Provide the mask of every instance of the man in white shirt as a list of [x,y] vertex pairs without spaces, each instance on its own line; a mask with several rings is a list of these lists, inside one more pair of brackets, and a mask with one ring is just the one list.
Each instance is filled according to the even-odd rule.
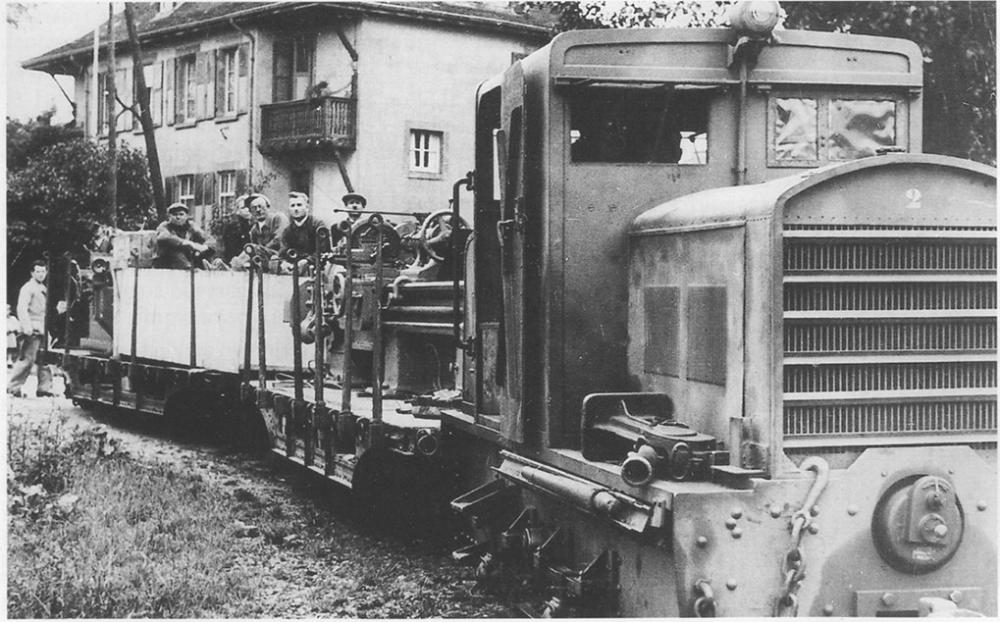
[[[21,342],[18,359],[11,368],[8,378],[7,390],[9,394],[19,394],[22,386],[30,374],[45,336],[45,321],[47,298],[47,289],[45,284],[47,275],[47,263],[42,260],[36,260],[32,266],[31,278],[20,289],[17,306],[17,316],[20,324]],[[41,397],[52,396],[52,373],[46,365],[39,365],[37,396]]]

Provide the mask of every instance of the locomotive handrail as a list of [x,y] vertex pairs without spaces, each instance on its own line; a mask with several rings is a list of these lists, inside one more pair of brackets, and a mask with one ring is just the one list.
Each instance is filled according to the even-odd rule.
[[373,425],[371,429],[371,442],[380,443],[380,428],[382,417],[382,329],[382,301],[383,279],[383,230],[381,226],[384,220],[378,213],[371,215],[368,220],[369,225],[376,231],[375,266],[374,282],[375,302],[373,310],[372,345],[372,411]]
[[451,239],[453,268],[452,294],[453,298],[453,330],[452,335],[456,349],[467,351],[468,346],[461,337],[462,318],[460,316],[460,299],[462,292],[461,282],[463,262],[459,262],[459,246],[458,233],[460,218],[460,187],[464,185],[470,191],[474,189],[474,173],[470,170],[464,177],[453,184],[452,208],[452,232]]

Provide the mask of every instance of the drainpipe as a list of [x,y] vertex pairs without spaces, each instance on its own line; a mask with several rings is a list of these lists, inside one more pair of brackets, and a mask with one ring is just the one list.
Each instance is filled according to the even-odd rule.
[[236,24],[234,17],[229,17],[229,24],[243,36],[249,39],[251,44],[248,70],[249,74],[248,131],[248,159],[247,192],[253,186],[253,167],[254,137],[255,126],[254,128],[255,92],[254,87],[256,40],[252,33],[241,28]]

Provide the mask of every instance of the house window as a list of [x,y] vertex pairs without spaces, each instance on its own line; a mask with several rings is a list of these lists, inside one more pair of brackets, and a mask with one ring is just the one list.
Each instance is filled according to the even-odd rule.
[[98,74],[98,91],[100,96],[98,100],[98,135],[107,136],[113,114],[116,122],[116,131],[125,131],[131,128],[132,113],[123,112],[117,100],[121,100],[128,104],[130,87],[128,70],[123,68],[115,71],[115,85],[117,97],[113,107],[109,107],[108,103],[110,85],[108,79],[108,75],[105,71]]
[[223,171],[218,174],[218,203],[223,214],[228,214],[232,212],[234,207],[236,192],[236,171]]
[[315,47],[315,37],[308,35],[291,38],[279,39],[274,42],[273,87],[273,101],[277,102],[304,99],[312,81],[312,70]]
[[197,88],[196,55],[192,54],[179,58],[177,64],[177,90],[179,122],[196,121],[197,107],[196,102]]
[[195,186],[194,175],[182,175],[178,177],[178,201],[187,205],[189,209],[193,207],[195,202]]
[[219,81],[216,106],[216,115],[233,116],[237,114],[237,47],[220,50],[217,62],[218,79]]
[[414,129],[410,131],[409,168],[410,173],[430,174],[437,175],[441,173],[441,168],[442,153],[441,149],[443,133],[434,131]]

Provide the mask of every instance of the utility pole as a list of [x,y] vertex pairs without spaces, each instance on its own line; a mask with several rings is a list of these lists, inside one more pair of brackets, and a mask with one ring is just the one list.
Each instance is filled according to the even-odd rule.
[[117,119],[115,112],[115,106],[117,99],[115,80],[116,65],[115,60],[115,41],[113,27],[113,3],[109,3],[109,14],[107,27],[109,52],[107,76],[106,80],[107,92],[108,141],[110,162],[108,183],[109,187],[109,197],[108,216],[111,226],[117,228],[117,159],[116,150],[117,135],[116,131]]
[[159,219],[165,217],[165,199],[157,147],[154,134],[154,127],[151,117],[149,99],[144,73],[143,57],[140,44],[135,25],[134,12],[134,3],[127,1],[124,5],[124,13],[133,60],[134,83],[136,87],[139,111],[138,117],[142,128],[146,147],[148,164],[156,211]]

